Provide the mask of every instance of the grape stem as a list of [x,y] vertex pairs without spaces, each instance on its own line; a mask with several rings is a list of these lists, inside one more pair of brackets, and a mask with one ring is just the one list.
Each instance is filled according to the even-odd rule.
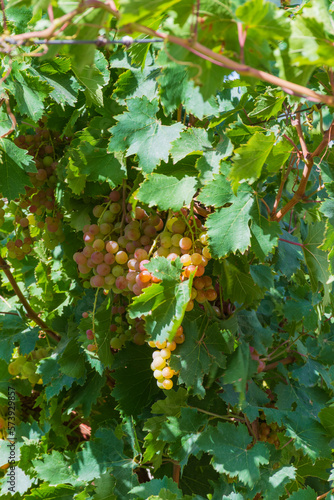
[[0,256],[0,269],[4,272],[8,279],[15,293],[26,310],[27,316],[29,318],[42,328],[45,333],[58,342],[61,340],[60,336],[55,332],[47,326],[47,325],[38,315],[32,308],[24,296],[19,287],[15,279],[10,270],[10,267],[4,259]]

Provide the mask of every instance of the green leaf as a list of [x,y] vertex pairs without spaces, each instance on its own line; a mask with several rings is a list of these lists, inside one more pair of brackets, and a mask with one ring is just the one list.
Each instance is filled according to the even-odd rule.
[[30,68],[31,73],[48,83],[47,84],[54,89],[50,93],[51,98],[56,102],[63,105],[67,104],[70,106],[74,106],[77,101],[79,86],[75,79],[67,72],[70,68],[68,64],[68,60],[59,58],[46,62],[38,68]]
[[136,198],[151,207],[156,205],[162,210],[168,210],[169,208],[175,211],[179,211],[182,207],[190,204],[195,193],[196,193],[198,181],[195,177],[186,176],[186,175],[179,179],[173,176],[169,176],[156,173],[148,175],[145,181],[141,185],[136,195]]
[[[11,492],[10,494],[11,496],[13,491],[22,495],[30,489],[32,485],[32,479],[19,467],[16,465],[13,466],[15,473],[15,479],[14,481],[15,485],[14,487],[11,481],[12,477],[8,473],[3,480],[1,480],[2,484],[1,485],[1,493],[7,493]],[[25,498],[30,498],[29,496],[25,496]]]
[[260,477],[260,466],[269,462],[269,451],[263,443],[257,443],[248,450],[247,446],[252,442],[252,438],[249,434],[246,426],[239,426],[229,423],[223,423],[219,422],[217,427],[210,427],[203,432],[197,442],[198,446],[204,451],[213,455],[212,463],[217,472],[229,474],[232,477],[237,476],[242,483],[252,487]]
[[260,132],[255,132],[246,144],[241,145],[241,147],[235,150],[235,154],[233,160],[233,166],[230,173],[230,177],[232,180],[234,193],[238,190],[241,181],[247,180],[252,183],[260,177],[264,163],[266,162],[268,156],[271,152],[276,139],[274,134],[272,133],[266,136]]
[[[78,61],[71,66],[78,82],[85,88],[85,92],[88,105],[93,104],[96,106],[102,106],[104,105],[102,88],[108,83],[110,76],[107,67],[107,62],[101,51],[96,51],[96,49],[93,45],[94,57],[94,64],[88,65],[87,62],[87,53],[84,57],[79,57],[80,64],[78,66]],[[88,48],[80,46],[81,56]]]
[[66,346],[64,350],[58,360],[62,373],[70,377],[79,379],[85,375],[85,364],[84,359],[80,352],[82,352],[77,343],[73,338]]
[[[170,478],[164,476],[163,479],[153,479],[148,482],[142,484],[131,489],[130,493],[136,496],[134,498],[142,500],[146,500],[152,495],[157,495],[159,499],[160,497],[159,495],[161,490],[167,490],[170,492],[175,494],[175,499],[181,499],[183,496],[181,490],[179,490],[176,483]],[[166,496],[162,498],[167,498]]]
[[134,98],[140,98],[144,96],[150,101],[156,97],[157,91],[157,78],[160,72],[159,68],[150,66],[146,66],[142,71],[140,68],[132,68],[122,73],[116,83],[116,87],[113,93],[113,96],[120,104],[125,105],[127,99]]
[[82,484],[72,470],[70,464],[66,461],[64,456],[60,452],[53,450],[51,454],[46,454],[42,455],[41,460],[34,460],[33,463],[39,479],[48,482],[52,486],[56,486],[57,484],[66,483],[70,484],[74,486]]
[[157,386],[150,367],[152,360],[152,349],[146,345],[142,346],[137,346],[130,343],[116,355],[113,367],[113,377],[117,383],[112,393],[113,397],[118,401],[119,406],[123,412],[128,415],[137,415],[150,403],[159,390]]
[[171,151],[171,154],[174,160],[174,163],[176,163],[189,154],[201,154],[205,151],[209,151],[212,150],[212,145],[209,139],[207,131],[203,129],[199,128],[189,128],[181,133],[179,138],[174,141]]
[[317,222],[317,223],[309,226],[309,231],[307,236],[303,243],[302,249],[304,254],[305,261],[308,269],[312,288],[315,293],[319,288],[319,282],[323,285],[326,296],[329,292],[327,282],[330,276],[329,269],[329,264],[327,256],[327,253],[319,248],[323,243],[325,231],[325,222]]
[[273,276],[270,268],[264,265],[251,265],[249,269],[250,269],[250,273],[254,281],[260,288],[264,288],[269,289],[274,286],[274,278]]
[[30,180],[27,174],[29,172],[36,172],[37,170],[31,156],[24,150],[18,147],[9,139],[0,138],[0,158],[1,162],[0,167],[0,191],[4,197],[7,197],[9,201],[18,197],[20,194],[25,193],[25,186],[31,186]]
[[179,259],[172,262],[163,257],[153,258],[146,268],[155,276],[163,281],[158,284],[153,284],[149,287],[144,289],[143,293],[133,299],[132,303],[129,307],[129,313],[131,318],[135,318],[144,315],[145,317],[146,332],[155,340],[163,341],[167,338],[172,338],[175,334],[183,319],[186,307],[190,299],[190,294],[192,283],[192,277],[183,282],[180,282],[180,276],[182,265]]
[[[201,318],[197,321],[189,321],[186,317],[183,323],[183,327],[185,335],[185,342],[178,347],[177,351],[173,356],[169,366],[176,370],[180,370],[179,383],[185,383],[187,388],[191,388],[192,393],[202,398],[205,396],[205,390],[203,386],[203,379],[205,375],[209,373],[213,365],[217,365],[221,367],[225,367],[225,357],[221,352],[227,347],[221,330],[215,325],[208,326],[203,324]],[[205,329],[205,335],[203,338],[203,326]]]
[[113,430],[104,428],[100,428],[95,434],[95,438],[85,443],[82,450],[77,455],[76,460],[72,467],[72,471],[82,480],[87,482],[91,481],[95,478],[101,477],[109,468],[132,468],[136,465],[123,452],[124,445],[122,440],[117,438]]
[[303,254],[301,248],[301,244],[297,237],[292,235],[286,231],[282,229],[282,238],[279,239],[277,252],[278,256],[277,263],[276,261],[275,269],[280,271],[290,279],[293,274],[299,269],[301,261],[303,260]]
[[28,500],[73,500],[73,496],[75,492],[75,487],[59,484],[56,486],[50,486],[44,482],[37,488],[32,489],[32,490],[28,496],[27,494],[25,498]]
[[109,473],[101,474],[101,477],[94,480],[96,490],[94,497],[95,500],[117,500],[116,496],[113,492],[115,484],[115,480],[113,476]]
[[233,384],[237,392],[239,392],[239,400],[241,404],[245,397],[247,380],[257,371],[257,364],[251,359],[250,354],[249,345],[245,343],[241,343],[234,353],[229,358],[227,368],[222,379],[224,384]]
[[[137,154],[139,161],[139,167],[146,173],[151,173],[160,163],[162,159],[167,163],[172,141],[178,138],[183,128],[182,123],[175,123],[168,126],[164,125],[155,117],[158,110],[158,101],[155,99],[149,103],[147,97],[135,98],[128,101],[128,111],[115,117],[119,122],[109,130],[113,135],[109,143],[109,151],[114,152],[123,151],[127,148],[126,156]],[[159,148],[155,147],[159,143]]]
[[222,206],[235,200],[230,183],[227,179],[225,175],[221,174],[219,175],[214,175],[212,181],[207,183],[202,189],[198,196],[198,200],[207,206],[211,205],[217,208]]
[[286,491],[286,486],[293,481],[296,477],[296,468],[293,466],[284,466],[277,470],[275,470],[270,466],[261,469],[261,478],[252,491],[252,494],[260,493],[264,495],[267,500],[276,500],[282,496]]
[[323,426],[329,434],[333,437],[334,437],[334,418],[333,420],[334,414],[334,407],[330,406],[322,409],[319,414],[320,421]]
[[[190,113],[202,120],[206,116],[218,115],[218,104],[213,96],[205,100],[201,93],[199,88],[190,77],[187,70],[180,65],[175,64],[165,60],[160,52],[158,59],[159,64],[168,64],[163,67],[161,74],[157,80],[159,85],[161,102],[167,116],[182,105],[186,113]],[[176,80],[179,85],[174,85]]]
[[15,96],[16,101],[21,114],[26,115],[34,121],[40,120],[44,113],[44,106],[43,102],[53,89],[46,81],[38,77],[30,75],[23,66],[20,70],[14,66],[12,78],[14,79],[14,84],[9,88]]
[[253,201],[251,190],[249,186],[244,184],[240,188],[238,192],[238,196],[233,196],[229,201],[233,203],[228,207],[221,208],[207,218],[206,225],[208,230],[209,242],[209,247],[211,252],[214,257],[223,257],[231,252],[239,251],[243,252],[249,247],[251,234],[248,223],[251,217],[251,212]]
[[307,487],[303,489],[299,489],[299,490],[292,493],[289,498],[292,500],[316,500],[317,498],[317,494],[313,489],[308,486]]
[[265,261],[268,255],[278,243],[279,235],[283,233],[278,222],[270,221],[261,215],[260,205],[260,201],[257,197],[256,204],[255,202],[251,213],[252,217],[251,229],[251,247],[256,256],[262,261]]
[[220,266],[220,272],[221,278],[220,280],[224,296],[229,298],[233,302],[237,301],[240,305],[242,304],[247,305],[263,297],[263,293],[260,288],[258,283],[254,280],[248,264],[247,260],[244,256],[230,255],[229,257],[223,260]]

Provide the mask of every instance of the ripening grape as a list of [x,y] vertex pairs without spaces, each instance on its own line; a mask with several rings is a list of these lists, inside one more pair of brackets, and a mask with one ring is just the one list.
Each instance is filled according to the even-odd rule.
[[164,378],[162,374],[162,371],[157,369],[155,371],[154,369],[153,375],[155,379],[162,381]]
[[112,273],[116,278],[123,275],[124,274],[124,270],[122,266],[120,265],[115,265],[112,269]]
[[94,339],[94,334],[92,330],[90,329],[89,328],[86,332],[86,336],[88,340],[90,340]]
[[160,351],[160,356],[165,359],[169,359],[171,355],[171,351],[167,348],[165,348]]
[[105,245],[103,240],[101,239],[95,239],[95,241],[93,243],[93,248],[98,251],[101,252],[103,250],[104,250]]
[[109,208],[109,210],[111,213],[112,214],[118,214],[121,210],[121,205],[118,203],[112,203]]
[[180,240],[179,245],[182,251],[183,250],[189,250],[192,246],[192,241],[191,239],[187,237],[184,237]]
[[99,275],[95,275],[90,278],[90,283],[93,288],[103,287],[105,283],[105,281],[103,277]]
[[115,263],[115,258],[114,254],[112,254],[108,253],[104,255],[104,262],[109,265],[111,265]]
[[106,276],[110,274],[111,269],[110,265],[107,264],[103,262],[103,263],[97,265],[96,270],[97,274],[101,276]]
[[172,245],[171,237],[170,233],[162,233],[160,237],[160,244],[162,247],[167,249],[171,247]]
[[122,251],[118,251],[115,256],[115,259],[118,264],[125,264],[128,260],[128,256],[126,252]]
[[119,246],[117,242],[113,241],[108,241],[106,244],[106,248],[107,252],[114,254],[118,252],[119,248]]
[[115,202],[119,201],[121,196],[119,192],[115,190],[113,191],[111,191],[109,195],[109,199],[114,202]]
[[166,366],[162,371],[162,375],[165,379],[169,379],[173,377],[174,373],[175,373],[173,369],[172,369],[168,366]]
[[105,285],[110,286],[114,285],[114,284],[116,280],[115,276],[112,274],[107,274],[109,275],[105,276],[104,281],[105,279]]
[[178,234],[182,234],[184,233],[186,229],[186,225],[184,221],[180,220],[178,220],[174,222],[172,226],[172,232]]
[[93,209],[93,215],[97,218],[99,218],[102,214],[104,210],[103,206],[99,205],[96,205]]
[[185,336],[186,335],[182,334],[181,335],[174,338],[175,343],[178,344],[182,344],[185,340]]
[[159,356],[153,359],[152,366],[154,366],[154,369],[159,369],[159,370],[163,369],[166,365],[166,360],[160,356]]
[[165,390],[169,390],[172,389],[173,385],[173,384],[172,380],[168,379],[165,379],[162,383],[163,387]]
[[114,349],[120,349],[122,346],[123,345],[122,342],[119,337],[113,337],[110,341],[110,346]]
[[116,278],[116,282],[115,283],[116,287],[120,290],[125,290],[127,288],[128,284],[128,283],[125,277],[124,276],[120,276]]
[[97,224],[93,224],[89,226],[88,232],[95,236],[99,233],[99,226]]
[[103,253],[99,251],[96,251],[92,253],[91,258],[92,262],[97,265],[97,264],[101,264],[104,260],[104,255]]

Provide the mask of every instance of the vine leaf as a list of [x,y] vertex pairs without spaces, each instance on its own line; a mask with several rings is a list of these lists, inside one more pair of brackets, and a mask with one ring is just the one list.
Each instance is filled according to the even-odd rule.
[[268,464],[269,460],[269,449],[262,443],[257,443],[249,449],[246,448],[253,440],[245,426],[236,426],[230,423],[221,423],[220,421],[216,427],[209,426],[201,435],[197,442],[197,444],[200,449],[213,455],[212,463],[217,472],[227,474],[231,477],[237,476],[241,482],[251,487],[259,480],[260,476],[259,465]]
[[255,132],[246,144],[242,144],[241,147],[235,150],[235,154],[233,160],[233,166],[230,173],[230,177],[232,180],[234,192],[238,191],[240,181],[247,179],[251,183],[260,177],[263,166],[268,156],[271,151],[276,140],[275,135],[272,133],[266,136],[263,133]]
[[323,243],[325,235],[325,222],[321,221],[309,226],[309,231],[302,248],[306,264],[309,272],[310,280],[313,292],[319,291],[319,282],[323,285],[325,294],[324,297],[324,302],[328,304],[329,298],[329,284],[327,284],[330,276],[328,259],[327,257],[327,253],[319,248]]
[[192,277],[183,282],[180,282],[180,276],[182,269],[182,264],[178,258],[173,263],[163,257],[159,257],[152,260],[146,267],[151,273],[159,279],[163,279],[161,283],[154,283],[149,287],[144,289],[142,294],[134,298],[132,303],[129,307],[129,312],[131,319],[145,315],[146,332],[152,337],[152,340],[164,341],[165,339],[174,337],[177,329],[181,324],[184,316],[186,307],[190,299],[190,295],[192,283]]
[[253,204],[252,192],[250,186],[243,184],[238,191],[238,196],[233,196],[228,199],[233,204],[228,207],[223,207],[218,210],[207,218],[206,226],[208,230],[209,242],[209,247],[214,257],[223,257],[231,252],[239,251],[243,252],[249,247],[251,234],[249,227],[249,221],[251,217],[251,211]]
[[0,191],[4,197],[6,197],[10,200],[17,198],[20,194],[25,193],[25,186],[31,186],[32,185],[27,174],[29,172],[38,172],[32,157],[24,150],[16,146],[10,139],[0,138],[0,174]]
[[170,208],[176,211],[180,210],[184,206],[189,205],[197,189],[198,180],[194,177],[184,175],[180,179],[174,176],[170,176],[154,173],[147,176],[146,180],[141,185],[136,195],[136,198],[151,207],[156,205],[162,210],[167,210]]
[[168,162],[169,152],[172,146],[171,143],[179,137],[184,125],[180,123],[175,123],[171,125],[162,125],[161,121],[155,117],[159,109],[158,100],[154,99],[151,102],[145,97],[131,99],[127,102],[129,110],[115,117],[118,121],[116,125],[108,130],[114,135],[109,141],[109,152],[121,152],[127,149],[126,156],[137,155],[139,160],[139,167],[145,173],[150,173],[160,164],[161,160]]

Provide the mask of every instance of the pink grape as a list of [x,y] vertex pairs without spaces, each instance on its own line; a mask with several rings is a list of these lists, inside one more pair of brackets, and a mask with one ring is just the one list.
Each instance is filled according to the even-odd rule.
[[125,277],[124,276],[120,276],[118,277],[117,278],[115,284],[118,289],[123,290],[127,288],[127,281]]
[[145,259],[141,261],[139,265],[139,267],[140,271],[144,271],[145,270],[146,272],[147,268],[145,267],[148,262],[149,264],[149,260]]
[[106,248],[107,252],[114,254],[119,250],[119,246],[117,242],[113,241],[108,241],[106,245]]
[[134,241],[139,239],[141,235],[140,230],[136,228],[131,228],[133,229],[128,229],[125,233],[125,237],[129,240]]
[[86,336],[88,340],[90,340],[94,339],[94,334],[92,330],[90,329],[89,328],[86,332]]
[[183,250],[189,250],[192,246],[192,240],[190,238],[186,237],[185,237],[180,240],[179,245],[182,251]]
[[136,258],[131,258],[127,263],[128,268],[133,271],[139,271],[139,263]]
[[104,257],[103,253],[99,251],[95,251],[91,256],[91,260],[92,260],[94,264],[101,264],[103,262],[104,258]]
[[99,226],[97,224],[93,224],[89,226],[89,228],[88,232],[94,235],[94,236],[98,234],[99,232]]
[[104,255],[104,262],[109,265],[110,265],[114,264],[115,260],[115,258],[114,254],[113,254],[108,253]]
[[88,318],[89,316],[88,311],[87,313],[86,311],[82,313],[82,317],[84,318]]
[[74,261],[78,264],[86,264],[87,260],[87,259],[82,253],[78,252],[76,252],[73,256]]
[[147,259],[148,255],[146,251],[143,249],[139,248],[134,252],[134,256],[139,262],[145,259]]
[[19,224],[22,225],[20,226],[24,228],[29,226],[29,220],[26,218],[21,218],[19,222]]
[[85,246],[83,250],[82,249],[82,254],[87,258],[91,257],[91,256],[94,251],[93,247],[89,246]]
[[111,191],[109,195],[109,199],[114,202],[116,202],[120,200],[120,196],[121,197],[119,192],[114,190],[115,191]]
[[106,276],[111,273],[110,272],[111,269],[109,265],[105,263],[102,263],[97,265],[96,270],[98,274],[98,275],[102,276]]
[[134,284],[132,290],[133,293],[138,296],[139,295],[140,295],[142,291],[142,287],[141,289],[137,284]]
[[136,248],[135,244],[133,244],[135,243],[131,241],[127,243],[125,248],[128,253],[131,254],[129,253],[134,253],[134,252]]
[[135,283],[137,274],[135,271],[131,271],[127,273],[126,278],[128,282],[130,282]]
[[143,235],[140,237],[140,241],[141,245],[146,246],[144,245],[149,245],[151,244],[151,240],[149,236],[145,235]]
[[91,271],[90,267],[85,264],[79,264],[78,266],[79,272],[83,274],[87,274]]
[[90,257],[87,261],[86,265],[90,268],[94,268],[96,265]]
[[91,233],[87,232],[85,233],[84,234],[83,239],[86,244],[92,244],[94,241],[95,237]]
[[104,277],[97,275],[90,277],[90,283],[93,288],[102,287],[105,283]]
[[150,237],[151,238],[155,236],[157,232],[156,228],[153,226],[149,225],[145,227],[144,232],[145,235]]

